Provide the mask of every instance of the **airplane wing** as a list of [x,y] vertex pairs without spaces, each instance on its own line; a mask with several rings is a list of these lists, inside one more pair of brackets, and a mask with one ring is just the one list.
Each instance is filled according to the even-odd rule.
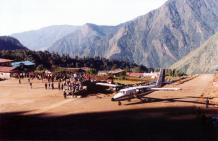
[[105,86],[111,87],[115,87],[115,88],[120,86],[118,85],[107,83],[96,83],[96,85]]
[[181,88],[151,88],[151,90],[158,91],[174,91],[181,90]]

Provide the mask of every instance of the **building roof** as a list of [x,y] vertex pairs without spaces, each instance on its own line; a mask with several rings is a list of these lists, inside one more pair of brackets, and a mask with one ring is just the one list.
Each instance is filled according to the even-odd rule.
[[132,72],[128,72],[127,75],[129,76],[136,77],[140,77],[144,76],[144,73],[140,73]]
[[8,67],[0,66],[0,72],[8,73],[15,72],[15,68],[11,67]]
[[99,74],[103,74],[101,73],[106,74],[109,72],[107,71],[98,71]]
[[35,63],[28,61],[22,61],[18,62],[14,62],[10,64],[14,67],[18,67],[22,65],[28,66],[32,66],[36,64]]
[[92,69],[93,68],[87,67],[82,67],[81,69],[85,71],[88,71]]
[[52,72],[48,70],[45,70],[46,75],[47,74],[51,74]]
[[6,63],[14,61],[9,59],[0,58],[0,63]]
[[64,68],[65,71],[74,72],[78,72],[85,71],[83,69],[79,68]]
[[116,70],[112,70],[107,73],[111,74],[116,74],[124,72],[124,70],[120,69],[114,69]]

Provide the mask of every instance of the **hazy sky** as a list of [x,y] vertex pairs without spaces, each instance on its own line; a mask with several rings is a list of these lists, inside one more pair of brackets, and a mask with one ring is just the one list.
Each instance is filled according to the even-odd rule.
[[8,35],[12,33],[20,32],[25,31],[36,29],[47,26],[54,25],[68,24],[69,25],[82,25],[86,23],[91,23],[103,25],[116,25],[120,23],[128,21],[146,13],[161,6],[166,0],[0,0],[0,35]]

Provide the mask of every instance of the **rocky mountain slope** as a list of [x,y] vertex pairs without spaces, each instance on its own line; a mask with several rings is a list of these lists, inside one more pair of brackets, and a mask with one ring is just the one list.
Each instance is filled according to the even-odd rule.
[[74,57],[75,56],[83,57],[84,56],[102,56],[107,58],[125,60],[145,65],[149,67],[167,67],[177,61],[191,51],[198,47],[212,35],[218,31],[218,0],[170,0],[161,7],[145,15],[123,24],[116,26],[114,30],[110,27],[96,26],[86,25],[82,27],[77,31],[69,35],[64,37],[53,44],[48,50],[52,52],[57,52],[61,54],[69,54]]
[[13,34],[10,36],[17,38],[21,43],[29,48],[29,49],[34,50],[45,50],[58,40],[62,38],[68,34],[72,33],[74,31],[80,27],[68,25],[54,25],[56,26],[51,26],[39,29],[39,30],[28,31],[26,32]]
[[68,54],[73,57],[77,56],[81,57],[86,56],[96,57],[94,56],[110,56],[110,46],[108,41],[109,41],[118,28],[117,27],[109,26],[99,26],[92,24],[85,24],[84,26],[72,33],[66,36],[58,41],[54,43],[52,47],[48,49],[51,52],[57,52],[60,54]]
[[170,68],[175,69],[177,69],[184,72],[188,74],[201,73],[208,73],[218,71],[218,33],[217,33],[210,38],[201,46],[195,50],[190,53],[179,61],[172,65]]
[[26,50],[27,48],[22,45],[18,40],[12,37],[6,36],[0,36],[0,50]]

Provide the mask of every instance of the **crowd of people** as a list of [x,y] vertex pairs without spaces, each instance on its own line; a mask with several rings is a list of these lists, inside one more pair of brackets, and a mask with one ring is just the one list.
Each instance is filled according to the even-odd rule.
[[74,76],[71,77],[68,81],[64,82],[63,86],[64,96],[66,99],[67,95],[70,95],[75,96],[75,94],[80,92],[80,91],[84,90],[85,87],[84,87],[82,83],[83,83],[84,79],[83,81],[82,77],[78,77],[74,75]]
[[63,90],[64,96],[66,99],[67,95],[73,95],[81,91],[82,90],[86,89],[86,86],[83,85],[83,82],[89,80],[90,80],[90,76],[87,74],[83,72],[82,73],[80,72],[75,73],[65,72],[54,73],[50,72],[38,73],[31,72],[29,73],[20,73],[15,75],[15,77],[19,79],[19,84],[23,83],[22,82],[22,79],[27,78],[31,89],[32,87],[33,89],[33,80],[35,79],[42,80],[42,81],[44,84],[45,89],[48,90],[48,89],[55,90],[53,89]]

